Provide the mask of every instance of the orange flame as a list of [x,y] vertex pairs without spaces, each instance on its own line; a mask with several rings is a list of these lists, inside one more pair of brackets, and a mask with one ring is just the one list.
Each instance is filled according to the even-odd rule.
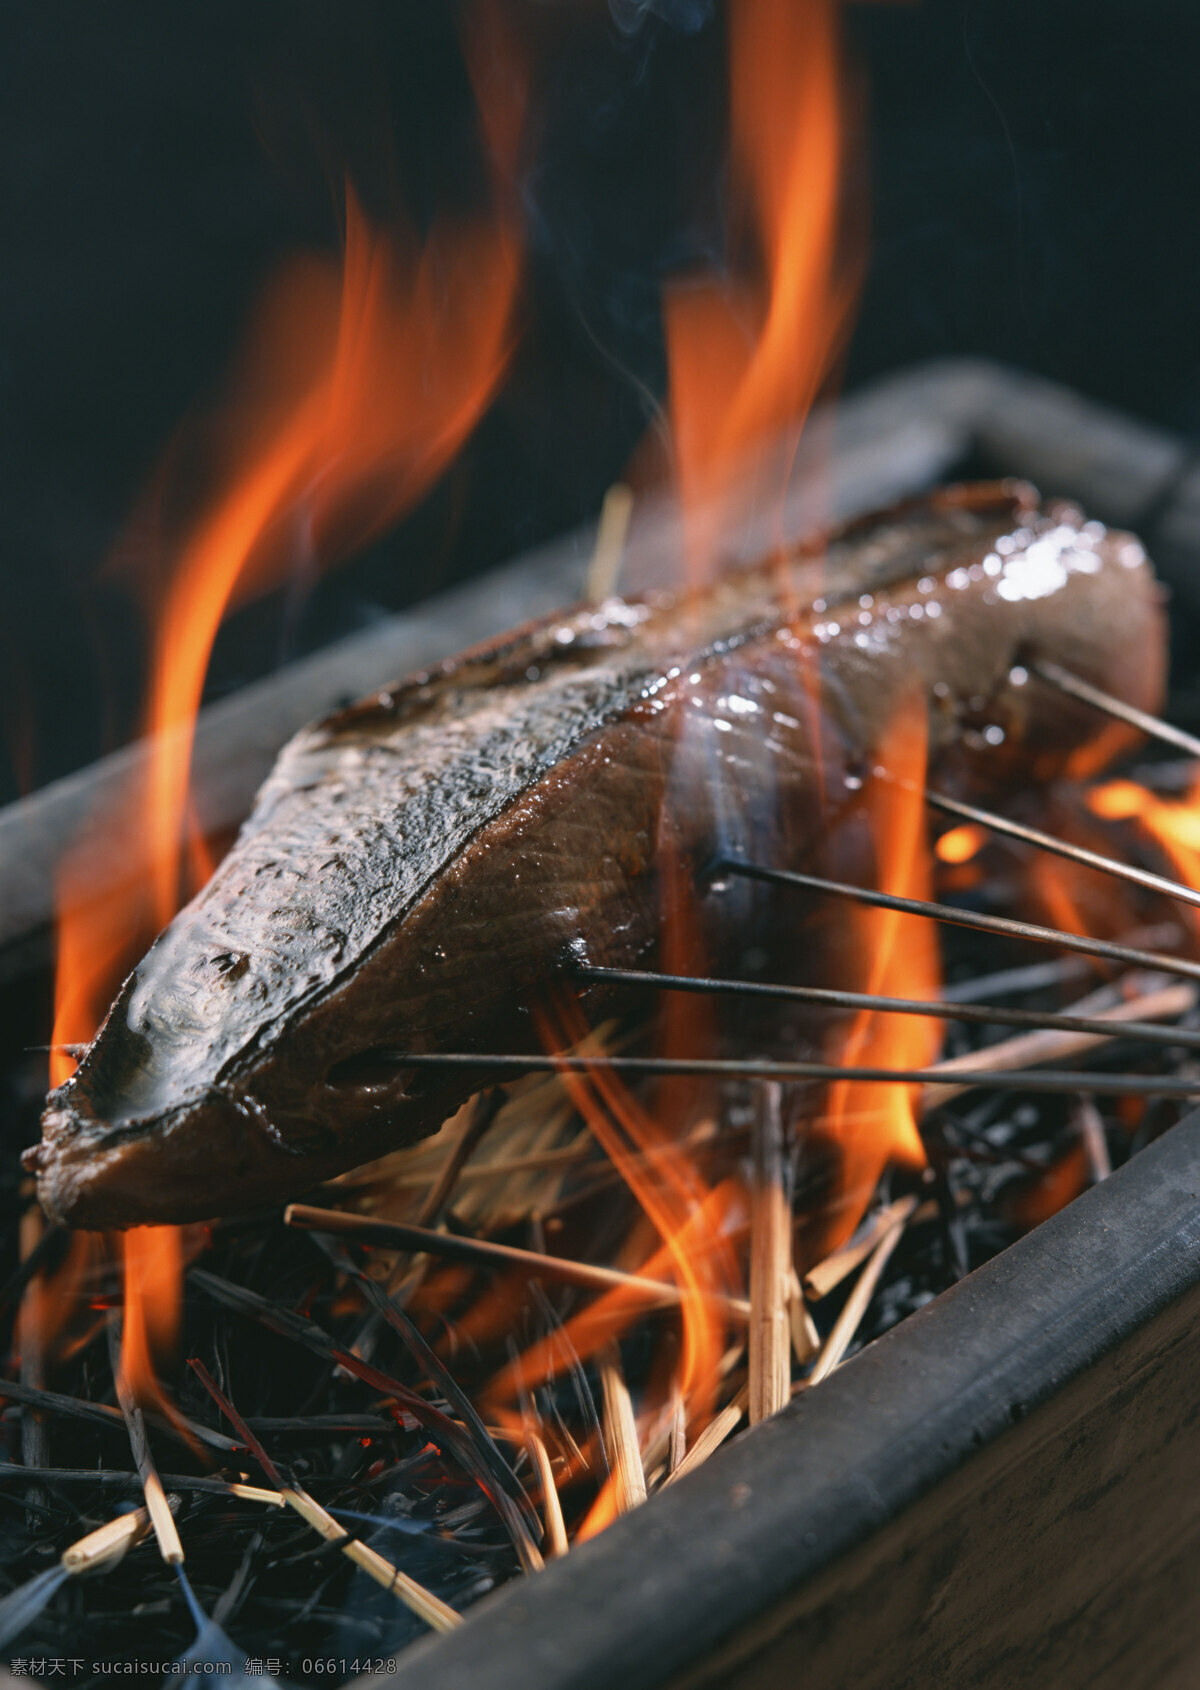
[[730,10],[730,83],[733,186],[760,257],[762,277],[711,276],[673,283],[666,291],[664,310],[670,382],[670,409],[678,478],[694,568],[711,565],[714,530],[736,475],[743,480],[752,450],[787,433],[791,456],[807,413],[834,361],[856,289],[854,272],[839,255],[839,190],[843,166],[845,109],[834,0],[742,0]]
[[[507,209],[522,120],[525,76],[494,5],[480,4],[463,44],[476,87],[497,206],[485,220],[437,220],[422,242],[410,230],[387,236],[370,225],[351,189],[347,191],[342,265],[310,259],[291,262],[269,291],[248,337],[232,401],[222,422],[225,462],[206,510],[184,535],[156,616],[148,705],[149,765],[145,790],[121,796],[147,817],[141,862],[128,864],[128,891],[94,901],[95,856],[105,843],[94,822],[65,863],[59,885],[59,952],[54,1043],[63,1046],[90,1040],[119,977],[179,905],[183,841],[198,873],[211,863],[189,813],[187,788],[193,733],[213,641],[227,608],[278,585],[299,567],[329,564],[360,546],[414,505],[457,453],[495,394],[513,349],[520,260],[518,231]],[[58,1050],[51,1068],[54,1085],[74,1071],[69,1051]]]
[[[665,1256],[660,1268],[644,1267],[643,1272],[668,1271],[680,1290],[683,1338],[677,1386],[691,1416],[701,1416],[710,1408],[718,1383],[718,1364],[722,1351],[725,1324],[714,1299],[737,1281],[737,1269],[729,1239],[713,1215],[713,1194],[690,1157],[611,1072],[599,1067],[589,1073],[563,1073],[563,1082],[573,1102],[659,1234]],[[595,1044],[578,1004],[565,996],[540,1017],[540,1033],[548,1049]],[[604,1322],[619,1304],[620,1292],[601,1299],[586,1313]]]
[[231,486],[185,547],[167,596],[151,685],[152,758],[149,806],[156,925],[169,920],[179,902],[177,843],[185,810],[192,729],[217,628],[230,601],[278,582],[310,549],[322,562],[362,544],[416,501],[460,448],[492,396],[508,361],[518,264],[515,240],[507,229],[445,226],[434,231],[423,250],[405,256],[371,229],[352,196],[348,199],[344,272],[336,308],[296,313],[303,346],[324,343],[326,350],[301,399],[236,470]]
[[1087,796],[1087,803],[1093,813],[1108,820],[1136,820],[1162,847],[1179,878],[1192,889],[1200,889],[1200,780],[1195,783],[1186,797],[1175,800],[1164,799],[1137,783],[1127,780],[1116,780],[1094,787]]
[[[75,1049],[93,1038],[108,1002],[132,959],[131,950],[145,930],[141,915],[141,887],[132,887],[130,897],[98,899],[89,894],[88,850],[80,844],[66,855],[59,871],[55,998],[52,1044],[49,1060],[49,1077],[52,1088],[67,1082],[77,1065]],[[131,946],[131,926],[135,935]]]
[[[1135,927],[1139,919],[1139,904],[1129,884],[1095,869],[1038,852],[1026,863],[1025,882],[1047,922],[1061,931],[1107,938],[1118,937]],[[1137,815],[1175,858],[1186,879],[1188,853],[1186,848],[1187,806],[1164,804],[1132,782],[1116,781],[1095,788],[1084,796],[1088,808],[1108,821]],[[1111,840],[1084,814],[1068,811],[1055,820],[1055,829],[1064,839],[1098,851],[1101,855],[1112,854]],[[1101,973],[1112,972],[1093,961]],[[1183,860],[1174,854],[1182,848]]]
[[[75,1069],[71,1046],[91,1039],[121,977],[190,889],[183,884],[211,866],[189,807],[188,784],[194,727],[215,635],[228,607],[284,581],[299,566],[324,565],[360,546],[416,503],[460,449],[500,385],[512,348],[520,264],[516,227],[501,209],[485,220],[436,222],[426,238],[385,236],[369,224],[353,193],[347,192],[344,257],[340,270],[310,260],[290,266],[270,294],[252,335],[236,400],[225,423],[227,459],[207,509],[185,534],[157,614],[147,713],[149,744],[143,791],[123,796],[145,816],[140,862],[126,864],[125,890],[95,898],[95,856],[104,839],[96,823],[70,854],[60,875],[56,998],[51,1081],[61,1085]],[[152,1355],[167,1346],[179,1312],[180,1235],[169,1228],[132,1231],[125,1240],[126,1302],[122,1366],[135,1389],[157,1393]],[[498,75],[498,13],[484,6],[478,19],[482,36],[465,44],[478,90],[496,105],[481,112],[496,198],[504,199],[515,162],[522,78],[509,58],[510,75]]]
[[[15,1350],[21,1357],[34,1352],[45,1365],[69,1354],[78,1340],[77,1336],[60,1344],[75,1317],[86,1304],[87,1283],[104,1262],[103,1241],[100,1235],[82,1232],[70,1235],[63,1260],[54,1272],[40,1271],[33,1275],[25,1289],[18,1312]],[[33,1212],[40,1229],[41,1213],[36,1208]]]
[[[700,576],[713,566],[719,532],[732,518],[734,485],[746,489],[763,467],[766,444],[786,447],[780,493],[807,413],[831,367],[855,288],[839,250],[839,189],[843,163],[843,101],[834,0],[741,0],[729,9],[732,182],[743,220],[730,246],[755,252],[752,267],[674,282],[665,291],[664,312],[675,464],[692,575]],[[713,1402],[724,1333],[712,1296],[733,1282],[727,1190],[707,1191],[695,1168],[655,1115],[685,1115],[699,1088],[660,1086],[653,1117],[610,1073],[598,1070],[564,1078],[572,1099],[656,1228],[663,1244],[643,1273],[669,1272],[681,1291],[683,1342],[675,1384],[693,1420]],[[689,870],[677,861],[669,828],[658,839],[658,864],[664,891],[662,938],[664,966],[696,971],[699,934],[686,890]],[[571,1340],[578,1354],[590,1353],[631,1315],[631,1299],[616,1291],[599,1299],[571,1324]],[[664,1021],[664,1043],[673,1056],[711,1045],[711,1030],[692,1004],[670,1003]],[[517,1391],[556,1362],[551,1341],[522,1355],[493,1383],[495,1391]],[[563,1004],[542,1030],[548,1049],[579,1042],[588,1032],[575,1004]],[[614,1499],[604,1490],[584,1525],[585,1536],[606,1524]]]
[[593,1505],[575,1531],[574,1540],[577,1545],[604,1532],[619,1516],[618,1495],[620,1484],[619,1477],[615,1470],[609,1472]]
[[[840,1158],[836,1190],[817,1253],[835,1248],[853,1232],[885,1168],[891,1162],[919,1169],[926,1162],[915,1113],[916,1087],[840,1081],[832,1087],[823,1128],[836,1142]],[[914,695],[899,709],[879,749],[878,762],[887,775],[870,783],[867,799],[875,847],[878,889],[893,895],[928,899],[932,866],[925,838],[923,793],[927,742],[927,717],[923,700]],[[857,951],[862,961],[862,989],[873,994],[929,999],[940,996],[940,967],[935,930],[928,920],[896,911],[861,909],[852,916]],[[940,1044],[939,1024],[921,1017],[860,1011],[835,1059],[846,1065],[921,1067],[935,1058]]]
[[1087,934],[1093,930],[1084,914],[1079,897],[1079,874],[1072,872],[1072,866],[1050,857],[1036,857],[1029,865],[1027,873],[1029,888],[1040,905],[1047,924],[1063,933]]
[[[698,1264],[692,1278],[698,1299],[704,1299],[705,1336],[722,1337],[723,1320],[707,1301],[709,1294],[737,1290],[738,1284],[732,1244],[738,1230],[744,1230],[749,1218],[745,1191],[738,1183],[727,1179],[711,1189],[671,1235],[637,1270],[639,1277],[665,1281],[673,1277],[683,1290],[678,1269],[680,1258],[689,1256]],[[621,1286],[600,1296],[555,1331],[530,1346],[496,1375],[487,1388],[488,1403],[498,1404],[546,1382],[570,1367],[575,1358],[588,1359],[646,1311],[645,1299],[640,1293]],[[686,1402],[687,1389],[705,1381],[684,1361],[680,1386]],[[693,1336],[693,1357],[702,1346],[712,1367],[720,1357],[720,1349],[697,1344]]]
[[159,1384],[157,1365],[170,1354],[179,1336],[182,1268],[182,1229],[174,1226],[133,1228],[123,1235],[124,1297],[121,1358],[121,1368],[132,1389],[142,1401],[150,1401],[176,1420],[174,1408]]

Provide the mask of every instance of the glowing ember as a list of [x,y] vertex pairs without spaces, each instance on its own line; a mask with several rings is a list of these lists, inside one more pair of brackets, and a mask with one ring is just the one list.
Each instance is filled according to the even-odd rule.
[[966,824],[949,830],[938,838],[935,849],[938,860],[950,865],[957,865],[973,860],[987,840],[983,828],[973,824]]

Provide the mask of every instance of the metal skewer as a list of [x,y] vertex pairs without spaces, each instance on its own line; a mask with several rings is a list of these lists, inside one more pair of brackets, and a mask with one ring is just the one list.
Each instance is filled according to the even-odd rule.
[[[951,1076],[945,1067],[904,1069],[765,1059],[651,1058],[564,1054],[417,1053],[381,1051],[376,1055],[400,1068],[459,1068],[497,1074],[608,1072],[635,1078],[693,1076],[763,1080],[941,1085]],[[971,1088],[1077,1093],[1082,1090],[1109,1095],[1146,1095],[1170,1097],[1200,1096],[1200,1077],[1184,1078],[1153,1075],[1040,1069],[1014,1069],[1005,1071],[983,1071],[965,1076]],[[1123,1036],[1127,1023],[1114,1022],[1106,1029],[1113,1038]]]
[[1085,847],[1062,840],[1009,818],[994,814],[927,789],[924,794],[927,804],[940,812],[978,824],[992,831],[1031,845],[1077,863],[1200,908],[1200,893],[1180,882],[1093,851]]
[[[792,986],[582,965],[577,971],[579,979],[600,983],[623,984],[701,994],[710,993],[809,1003],[828,1007],[914,1015],[982,1024],[998,1024],[1022,1028],[1111,1035],[1113,1022],[1102,1018],[1002,1008],[998,1006],[909,999],[811,986]],[[1158,1023],[1130,1021],[1121,1023],[1126,1034],[1149,1042],[1200,1049],[1200,1031],[1178,1029]]]
[[1028,668],[1039,677],[1074,699],[1088,704],[1150,736],[1184,751],[1191,757],[1200,759],[1200,739],[1095,687],[1054,662],[1044,659],[1036,659],[1028,662]]
[[770,868],[737,859],[725,859],[717,865],[716,873],[734,873],[772,883],[789,885],[847,898],[871,906],[912,914],[982,931],[1058,945],[1066,949],[1112,961],[1200,980],[1200,963],[1109,941],[1069,933],[1007,917],[992,916],[924,900],[908,898],[825,879],[797,871]]

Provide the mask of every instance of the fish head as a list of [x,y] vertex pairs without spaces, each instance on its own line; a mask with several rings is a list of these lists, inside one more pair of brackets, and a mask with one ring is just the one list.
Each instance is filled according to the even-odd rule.
[[[435,1049],[441,1022],[452,1022],[454,990],[436,990],[436,923],[415,921],[398,942],[366,947],[338,916],[361,894],[352,862],[323,862],[318,872],[280,877],[251,847],[235,852],[201,894],[174,918],[124,984],[75,1073],[46,1100],[42,1142],[25,1156],[47,1213],[65,1225],[106,1228],[198,1219],[259,1207],[292,1195],[435,1129],[474,1086],[404,1069],[378,1053],[381,1049]],[[376,934],[395,939],[385,911],[377,914]]]

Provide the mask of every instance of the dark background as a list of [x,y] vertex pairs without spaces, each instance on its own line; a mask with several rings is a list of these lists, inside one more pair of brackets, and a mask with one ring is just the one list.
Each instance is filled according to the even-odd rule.
[[[180,417],[212,403],[258,289],[288,252],[337,246],[336,183],[348,169],[376,219],[471,200],[481,177],[453,7],[438,4],[217,0],[190,7],[98,0],[10,0],[0,24],[0,539],[1,801],[79,766],[137,731],[146,635],[128,581],[105,562]],[[870,268],[843,385],[937,354],[981,353],[1034,369],[1190,436],[1200,428],[1200,9],[1176,0],[924,0],[923,4],[846,5],[846,29],[869,92],[866,144],[872,234]],[[532,246],[521,349],[510,382],[459,462],[401,529],[327,577],[301,605],[281,593],[236,616],[218,643],[209,691],[220,694],[312,646],[558,532],[591,514],[642,434],[663,374],[658,303],[661,278],[719,247],[724,74],[722,9],[703,0],[503,0],[532,53],[538,121],[520,179]]]

